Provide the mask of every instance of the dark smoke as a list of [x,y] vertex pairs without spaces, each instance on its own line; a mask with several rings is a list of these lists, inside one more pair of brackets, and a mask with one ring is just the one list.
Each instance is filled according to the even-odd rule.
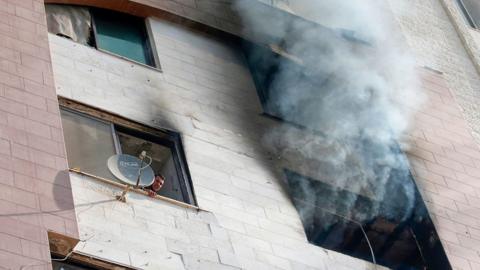
[[[377,1],[352,0],[344,1],[331,0],[305,1],[273,1],[290,11],[300,10],[317,23],[294,19],[289,13],[265,14],[263,9],[252,9],[248,1],[238,0],[235,5],[243,21],[245,35],[253,38],[287,56],[278,62],[278,68],[272,76],[269,89],[277,94],[268,101],[267,107],[273,108],[286,122],[298,124],[301,128],[296,128],[290,124],[284,124],[268,131],[263,140],[269,149],[275,153],[282,166],[333,186],[339,191],[345,190],[378,201],[384,201],[386,194],[396,188],[404,195],[402,215],[408,216],[414,203],[414,186],[405,183],[403,177],[408,177],[408,164],[398,145],[409,126],[412,114],[422,101],[423,96],[418,87],[415,75],[415,64],[411,57],[405,53],[399,44],[403,44],[380,15],[383,11]],[[348,217],[361,222],[377,215],[380,209],[369,209],[362,214]],[[306,201],[313,201],[318,195],[309,187],[302,187],[302,193]],[[343,208],[353,208],[357,201],[355,196],[342,201]],[[261,54],[250,56],[259,66],[264,61],[272,61]],[[301,215],[316,210],[307,207],[299,211]],[[352,215],[350,211],[345,211],[345,215]],[[400,178],[398,171],[405,172]]]

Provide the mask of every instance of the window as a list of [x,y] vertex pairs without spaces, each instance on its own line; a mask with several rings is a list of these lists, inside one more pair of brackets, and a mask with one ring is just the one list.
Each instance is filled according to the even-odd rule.
[[[305,128],[316,129],[309,120],[315,118],[318,112],[317,108],[319,105],[312,102],[312,97],[317,97],[320,88],[326,96],[335,94],[333,89],[338,89],[341,82],[341,74],[336,66],[325,62],[331,59],[330,55],[334,54],[332,47],[340,47],[360,53],[371,48],[370,40],[354,31],[343,29],[333,29],[320,25],[290,14],[284,13],[282,19],[284,23],[283,31],[279,37],[275,37],[275,31],[262,36],[263,42],[269,44],[267,46],[243,40],[242,48],[262,106],[264,115]],[[311,37],[308,42],[299,42],[299,40],[305,41],[305,32]]]
[[[284,75],[281,71],[290,68],[293,74],[301,74],[298,72],[302,67],[297,63],[268,48],[264,47],[245,41],[243,45],[247,62],[255,84],[263,109],[264,114],[271,117],[287,121],[288,113],[284,111],[282,101],[283,100],[295,100],[297,99],[279,98],[283,95],[289,95],[288,91],[291,89],[288,85],[275,85],[275,81],[279,81],[277,76]],[[296,81],[294,77],[290,82]]]
[[390,177],[385,184],[385,194],[382,199],[378,200],[364,194],[358,194],[341,188],[335,187],[325,181],[309,178],[289,170],[285,170],[290,195],[295,206],[299,212],[309,241],[313,244],[358,258],[373,262],[372,251],[377,264],[383,265],[395,270],[452,270],[424,203],[409,173],[405,171],[397,170],[392,172]]
[[63,5],[47,4],[46,7],[48,29],[50,33],[65,37],[82,44],[91,46],[96,48],[134,61],[143,64],[155,67],[155,61],[153,55],[152,47],[147,32],[144,19],[126,14],[102,9]]
[[[256,87],[257,93],[261,102],[264,115],[299,126],[306,127],[310,124],[308,119],[312,119],[313,115],[308,115],[318,111],[311,106],[317,106],[317,104],[312,103],[310,98],[317,92],[319,86],[329,90],[328,84],[333,82],[328,78],[333,77],[320,70],[316,70],[314,74],[309,74],[300,58],[289,54],[277,46],[272,46],[272,48],[265,47],[246,41],[243,44],[243,48],[246,59]],[[316,127],[308,127],[313,129]]]
[[117,154],[127,154],[138,157],[142,151],[146,151],[148,156],[152,158],[151,166],[155,173],[165,178],[164,186],[158,191],[159,195],[190,204],[195,204],[191,182],[179,134],[169,131],[161,131],[128,121],[122,118],[101,113],[104,120],[94,115],[100,113],[83,105],[78,105],[79,111],[66,108],[62,108],[61,113],[66,145],[69,167],[100,177],[117,181],[107,167],[107,161],[110,156]]
[[477,0],[457,0],[463,13],[464,13],[467,20],[471,27],[478,28],[480,27],[480,2]]

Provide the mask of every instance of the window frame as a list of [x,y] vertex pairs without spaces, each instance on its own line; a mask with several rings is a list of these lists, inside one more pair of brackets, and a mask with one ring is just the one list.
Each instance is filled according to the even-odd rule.
[[[161,72],[162,71],[152,32],[149,20],[145,17],[141,17],[137,16],[127,13],[114,10],[89,6],[81,6],[87,9],[90,14],[91,26],[91,39],[87,46],[93,48],[98,51],[139,65],[148,68]],[[118,13],[122,15],[138,18],[139,21],[142,21],[143,31],[144,36],[145,40],[144,46],[144,52],[147,60],[152,64],[139,62],[135,60],[119,54],[103,49],[98,46],[97,29],[95,18],[95,10],[105,11],[107,12]],[[46,5],[62,5],[69,6],[68,4],[50,3],[46,3]],[[61,35],[51,34],[62,37]]]
[[[117,131],[167,147],[171,149],[172,155],[182,194],[184,200],[180,201],[175,199],[157,194],[157,196],[192,206],[197,207],[198,205],[195,194],[193,184],[189,170],[181,136],[178,132],[162,129],[154,128],[142,123],[128,119],[113,113],[75,101],[58,96],[59,100],[60,109],[65,111],[83,116],[98,121],[109,124],[111,129],[111,134],[113,138],[115,151],[116,154],[121,154],[122,150],[118,136]],[[124,184],[113,179],[104,179],[117,183]],[[93,175],[87,172],[79,171],[83,173]]]
[[475,29],[480,30],[480,26],[476,23],[473,17],[465,4],[463,0],[457,0],[457,4],[459,5],[460,9],[463,14],[465,19],[469,25],[471,27]]
[[[154,49],[155,45],[153,41],[153,35],[149,26],[147,23],[147,18],[135,16],[130,14],[116,11],[112,10],[93,7],[87,7],[89,11],[91,16],[91,20],[93,37],[93,47],[97,50],[120,58],[136,63],[140,65],[149,67],[154,69],[161,70],[159,63],[158,58]],[[151,64],[146,63],[142,63],[122,55],[103,49],[98,46],[97,29],[97,24],[95,20],[95,14],[98,14],[98,10],[101,12],[106,12],[119,13],[128,16],[137,18],[143,22],[143,27],[142,31],[145,39],[144,49],[145,55],[148,60]]]

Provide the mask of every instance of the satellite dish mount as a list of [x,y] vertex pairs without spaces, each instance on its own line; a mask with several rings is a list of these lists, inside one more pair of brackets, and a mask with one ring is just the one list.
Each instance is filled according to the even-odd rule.
[[[149,186],[153,183],[154,179],[154,173],[150,165],[152,162],[152,158],[147,155],[146,151],[142,151],[138,158],[134,156],[123,154],[118,155],[114,155],[109,158],[107,162],[107,166],[113,175],[117,178],[122,182],[126,184],[125,188],[121,194],[116,196],[116,199],[122,202],[126,202],[126,196],[131,187],[135,187],[133,188],[136,189],[143,187]],[[150,161],[144,162],[146,157]]]

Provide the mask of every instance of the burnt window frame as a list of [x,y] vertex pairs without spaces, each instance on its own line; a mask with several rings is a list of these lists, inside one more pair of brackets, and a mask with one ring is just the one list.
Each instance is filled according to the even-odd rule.
[[[45,5],[53,5],[77,7],[75,6],[86,8],[90,14],[91,25],[90,34],[90,38],[86,45],[96,50],[119,58],[139,65],[159,71],[162,71],[159,59],[150,25],[146,17],[137,16],[127,13],[104,8],[90,7],[92,6],[75,5],[52,3],[45,3]],[[145,63],[140,62],[126,56],[101,48],[98,44],[96,19],[94,18],[101,13],[120,16],[124,19],[128,18],[138,25],[141,25],[141,29],[139,29],[143,36],[144,40],[143,48],[147,62]],[[71,39],[70,38],[60,34],[50,33],[67,39]]]
[[[416,182],[412,174],[408,171],[409,179],[415,189],[415,200],[414,209],[407,219],[397,224],[394,231],[390,234],[386,234],[387,238],[385,242],[393,245],[396,241],[391,237],[399,237],[401,232],[405,232],[407,227],[417,249],[419,258],[423,263],[422,268],[416,268],[416,266],[408,265],[395,266],[392,262],[385,260],[382,256],[388,253],[389,249],[385,249],[377,250],[376,243],[376,238],[370,239],[369,234],[375,233],[375,229],[370,226],[375,225],[374,222],[383,220],[393,224],[388,217],[379,215],[374,219],[364,223],[349,218],[341,213],[333,212],[326,207],[324,208],[306,200],[298,198],[294,193],[296,186],[291,186],[293,182],[306,181],[310,187],[317,185],[329,186],[324,192],[336,188],[326,183],[301,174],[285,167],[283,170],[284,177],[290,198],[296,210],[300,213],[299,204],[317,208],[324,214],[334,216],[359,228],[354,234],[358,236],[361,235],[365,242],[364,244],[370,249],[362,255],[358,251],[352,250],[352,246],[350,242],[345,242],[346,238],[335,248],[327,243],[321,244],[316,242],[318,235],[304,224],[303,215],[301,215],[304,228],[309,243],[350,256],[392,269],[404,270],[423,269],[435,270],[440,269],[449,270],[453,269],[449,262],[444,245],[439,237],[437,229],[434,224],[426,205],[428,201],[424,200],[419,190]],[[358,199],[353,206],[353,209],[357,208],[361,209],[370,204],[377,204],[380,208],[389,207],[390,201],[375,201],[359,194],[354,194]],[[415,223],[413,222],[420,217],[424,217],[430,227],[431,231],[422,231],[427,227],[422,227],[421,223]],[[352,192],[344,189],[336,191],[335,197],[340,198],[338,193],[344,193],[348,195],[354,195]],[[442,252],[441,257],[435,256],[429,256],[433,252]],[[436,246],[432,249],[431,242],[434,238],[436,241]],[[357,239],[357,249],[360,245],[363,239]],[[324,229],[323,233],[332,232]],[[384,242],[381,248],[386,248]],[[344,245],[348,243],[351,245]]]
[[[284,61],[296,66],[297,68],[301,68],[303,65],[302,60],[292,55],[290,55],[280,47],[277,49],[273,49],[274,45],[268,46],[247,40],[244,39],[240,41],[247,67],[253,80],[256,92],[261,105],[262,111],[259,115],[278,122],[287,123],[292,126],[302,129],[308,129],[310,128],[302,124],[285,118],[278,109],[271,102],[272,83],[276,74],[279,72],[279,64]],[[258,61],[258,59],[253,59],[252,56],[259,53],[250,53],[254,51],[259,52],[261,49],[263,58],[266,54],[269,54],[269,60],[274,60],[266,66],[260,68],[267,68],[269,71],[263,70],[258,72],[254,63]],[[264,58],[260,62],[265,63]],[[263,74],[260,72],[265,72],[268,74]]]
[[[113,139],[115,154],[121,154],[122,152],[118,136],[117,131],[140,139],[166,147],[170,149],[183,199],[182,201],[158,194],[155,194],[160,197],[197,207],[198,203],[195,195],[194,188],[180,133],[174,131],[152,127],[94,107],[75,101],[59,97],[60,110],[62,110],[104,123],[109,124],[111,128],[111,134]],[[125,184],[115,179],[105,179],[123,185]],[[90,173],[81,171],[81,167],[79,172],[90,174]],[[71,170],[77,170],[74,168],[68,168]]]
[[[300,81],[310,85],[325,84],[329,75],[325,73],[313,76],[305,71],[305,59],[300,55],[296,55],[288,50],[294,44],[298,34],[294,29],[287,28],[289,32],[285,36],[280,39],[266,34],[257,40],[241,39],[240,44],[246,64],[254,83],[258,97],[262,107],[262,111],[261,115],[276,121],[287,123],[302,129],[312,129],[297,119],[288,119],[289,117],[284,115],[271,97],[274,96],[272,87],[274,86],[275,78],[287,64],[288,68],[296,71],[293,73],[298,75]],[[369,40],[358,36],[356,32],[345,29],[332,29],[316,23],[294,15],[285,13],[289,18],[289,24],[293,25],[298,23],[303,24],[323,35],[357,46],[368,47],[372,46]],[[258,62],[263,66],[257,67]]]

